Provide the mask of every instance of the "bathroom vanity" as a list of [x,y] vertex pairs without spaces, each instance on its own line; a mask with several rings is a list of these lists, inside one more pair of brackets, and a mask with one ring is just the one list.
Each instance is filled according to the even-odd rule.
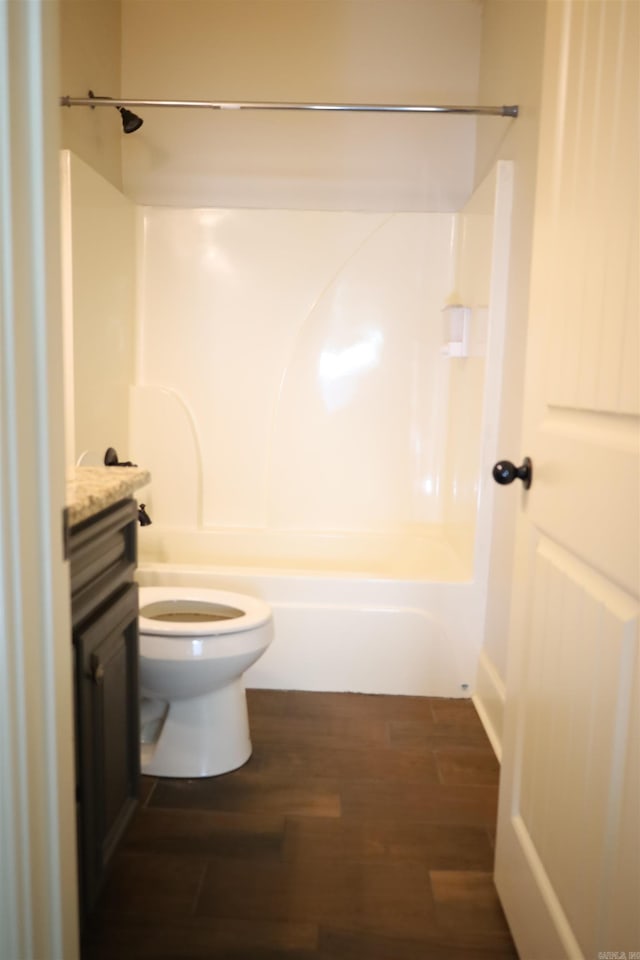
[[76,789],[80,910],[82,918],[90,916],[101,891],[108,865],[137,805],[139,771],[138,588],[134,582],[137,554],[138,507],[131,494],[150,480],[147,471],[112,468],[77,468],[67,487],[67,550],[70,563],[72,627],[74,662]]

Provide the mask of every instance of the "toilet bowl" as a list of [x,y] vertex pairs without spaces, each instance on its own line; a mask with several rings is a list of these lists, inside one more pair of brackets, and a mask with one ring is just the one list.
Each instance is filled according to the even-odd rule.
[[141,771],[152,776],[197,778],[222,774],[243,765],[252,753],[243,674],[266,650],[273,637],[272,610],[263,600],[226,591],[164,586],[142,587],[139,592],[140,687],[144,706],[153,708],[160,701],[165,701],[164,721],[154,746],[141,749]]

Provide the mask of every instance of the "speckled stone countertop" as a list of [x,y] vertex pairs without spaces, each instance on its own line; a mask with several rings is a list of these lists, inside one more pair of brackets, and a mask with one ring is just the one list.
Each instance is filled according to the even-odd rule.
[[66,491],[67,523],[71,527],[87,519],[123,499],[131,497],[134,491],[147,485],[152,480],[148,470],[136,467],[81,466],[72,468],[67,474]]

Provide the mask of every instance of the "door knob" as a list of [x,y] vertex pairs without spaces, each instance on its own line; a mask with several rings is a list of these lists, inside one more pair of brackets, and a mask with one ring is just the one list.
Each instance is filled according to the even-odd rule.
[[522,480],[525,490],[530,488],[532,480],[532,462],[529,457],[525,457],[521,466],[517,467],[511,462],[506,460],[502,460],[496,463],[492,471],[493,477],[498,484],[505,485],[512,483],[516,478]]

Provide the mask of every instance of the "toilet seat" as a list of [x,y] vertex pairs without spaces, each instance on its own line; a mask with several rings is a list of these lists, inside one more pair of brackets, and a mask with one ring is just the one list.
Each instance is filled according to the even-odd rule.
[[[260,627],[271,620],[271,609],[265,602],[257,598],[226,591],[184,587],[159,587],[139,587],[139,630],[141,634],[174,639],[193,639],[242,633]],[[192,622],[169,622],[144,616],[143,610],[153,606],[157,613],[165,613],[195,610],[199,612],[211,611],[214,615],[222,609],[231,612],[227,619],[215,619]]]

